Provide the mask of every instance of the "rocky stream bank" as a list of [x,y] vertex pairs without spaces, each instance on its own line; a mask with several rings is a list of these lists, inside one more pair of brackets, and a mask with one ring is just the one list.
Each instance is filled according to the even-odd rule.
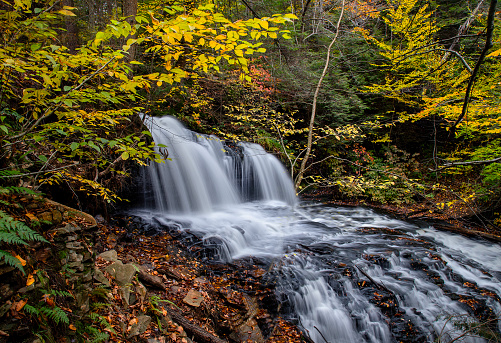
[[[24,267],[25,274],[1,260],[0,265],[0,342],[258,342],[293,342],[308,341],[296,327],[278,316],[280,304],[275,300],[273,286],[259,281],[267,271],[249,261],[241,261],[245,265],[204,263],[204,256],[211,251],[198,249],[194,238],[178,232],[175,228],[159,229],[131,217],[119,217],[107,225],[87,214],[39,197],[17,196],[9,198],[9,203],[16,203],[15,212],[8,214],[34,228],[49,242],[39,242],[22,245],[2,244],[2,249],[17,257]],[[192,253],[186,253],[188,244]]]

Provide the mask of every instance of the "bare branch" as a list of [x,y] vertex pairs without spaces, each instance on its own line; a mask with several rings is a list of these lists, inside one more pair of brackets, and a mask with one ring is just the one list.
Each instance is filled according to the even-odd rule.
[[484,48],[481,54],[478,59],[472,74],[470,77],[467,88],[464,101],[461,115],[458,118],[451,129],[451,133],[463,119],[466,115],[471,94],[475,80],[481,65],[489,49],[493,46],[492,39],[494,28],[494,20],[497,0],[491,0],[488,16],[487,23],[487,29],[486,40]]
[[432,170],[430,169],[431,172],[435,172],[443,170],[449,168],[458,166],[477,165],[482,165],[496,163],[501,162],[501,157],[498,157],[490,160],[488,160],[472,161],[448,163],[437,169]]
[[295,183],[295,188],[297,191],[301,182],[303,177],[307,162],[311,152],[313,137],[313,132],[315,120],[316,112],[316,108],[317,100],[322,83],[326,75],[329,66],[331,49],[336,41],[339,34],[339,28],[344,14],[345,4],[345,0],[342,0],[341,12],[337,23],[335,36],[328,47],[326,59],[323,71],[317,85],[314,96],[313,101],[312,112],[310,120],[306,153],[305,156],[301,162],[301,164]]

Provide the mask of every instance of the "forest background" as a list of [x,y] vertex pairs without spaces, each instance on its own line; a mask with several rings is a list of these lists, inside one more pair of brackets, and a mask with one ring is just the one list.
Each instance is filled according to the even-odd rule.
[[344,0],[236,1],[80,0],[48,1],[17,0],[0,2],[0,83],[0,177],[2,194],[43,192],[60,201],[96,214],[119,201],[133,171],[132,161],[144,166],[148,159],[158,161],[168,159],[168,147],[155,147],[141,121],[147,115],[173,115],[197,132],[215,134],[225,139],[255,141],[278,155],[290,171],[298,193],[342,201],[403,206],[411,211],[441,218],[472,218],[476,224],[493,231],[501,225],[501,122],[499,117],[501,82],[501,33],[495,0]]

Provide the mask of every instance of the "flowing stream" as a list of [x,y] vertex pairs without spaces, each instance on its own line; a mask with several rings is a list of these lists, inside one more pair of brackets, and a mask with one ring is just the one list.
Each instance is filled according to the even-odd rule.
[[[501,311],[501,246],[490,242],[470,239],[450,233],[441,232],[428,225],[419,225],[394,219],[365,208],[331,207],[301,202],[296,199],[291,181],[285,169],[273,155],[267,153],[258,145],[247,143],[226,143],[215,137],[200,135],[186,129],[174,117],[147,118],[154,140],[167,146],[171,162],[149,165],[147,178],[149,186],[144,206],[134,212],[138,216],[166,225],[174,225],[199,237],[208,245],[217,245],[217,260],[228,261],[251,256],[266,262],[271,268],[268,277],[275,279],[277,296],[289,305],[291,318],[295,319],[315,342],[349,343],[360,342],[434,342],[450,342],[468,330],[463,323],[488,320],[490,328],[499,331],[500,327],[496,317]],[[460,342],[485,342],[489,340],[465,334]]]

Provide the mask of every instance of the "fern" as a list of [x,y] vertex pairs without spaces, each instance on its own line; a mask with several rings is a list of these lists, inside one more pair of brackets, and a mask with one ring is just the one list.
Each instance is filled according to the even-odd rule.
[[94,309],[99,309],[107,307],[111,307],[111,304],[107,303],[95,302],[91,304],[91,307]]
[[37,316],[37,318],[40,314],[40,311],[36,308],[28,304],[26,304],[23,308],[23,310],[27,313],[32,316]]
[[0,250],[0,261],[3,259],[7,264],[19,270],[24,274],[26,274],[22,265],[20,261],[15,257],[11,254],[2,250]]
[[107,333],[99,331],[100,330],[90,327],[88,328],[91,330],[88,330],[91,335],[91,338],[86,340],[89,343],[98,343],[107,341],[109,339],[109,335]]
[[[3,211],[0,211],[0,244],[6,244],[27,245],[29,241],[33,241],[48,242],[45,238],[35,231],[30,228],[24,223],[15,219],[11,216]],[[3,257],[6,263],[16,268],[25,274],[24,269],[19,260],[10,254],[3,250],[0,250],[0,261]]]
[[69,323],[69,318],[67,314],[60,308],[56,306],[57,307],[51,308],[47,307],[43,306],[45,307],[40,308],[40,312],[44,314],[56,324],[58,324],[63,323],[68,325]]
[[115,330],[113,328],[110,323],[106,320],[106,318],[94,312],[89,314],[89,318],[94,322],[97,323],[103,327],[107,328],[109,331],[115,334],[116,334]]

